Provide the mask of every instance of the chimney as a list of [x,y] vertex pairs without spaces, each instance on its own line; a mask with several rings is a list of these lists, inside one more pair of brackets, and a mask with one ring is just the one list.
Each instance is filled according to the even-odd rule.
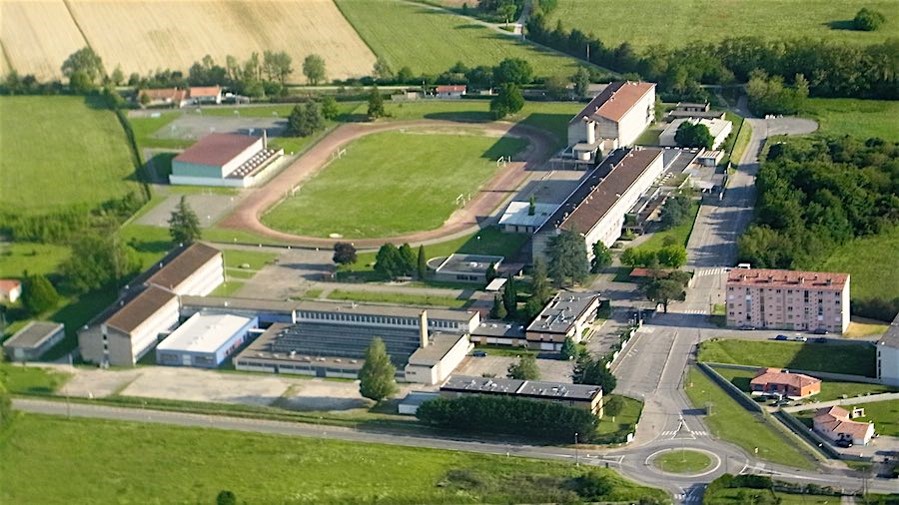
[[586,128],[586,140],[587,144],[591,144],[595,143],[596,139],[595,132],[595,122],[591,121],[587,121],[585,124]]
[[265,128],[263,128],[263,137],[262,135],[263,143],[263,149],[267,149],[267,132]]
[[428,320],[427,311],[423,310],[420,314],[420,347],[425,348],[429,345],[428,328]]

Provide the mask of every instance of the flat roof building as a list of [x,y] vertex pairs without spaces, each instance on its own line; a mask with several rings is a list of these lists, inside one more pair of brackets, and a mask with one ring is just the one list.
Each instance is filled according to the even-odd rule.
[[823,330],[838,333],[844,333],[850,323],[850,275],[845,273],[837,273],[741,268],[729,271],[726,287],[727,293],[726,303],[727,325],[731,327],[748,327],[805,331]]
[[717,149],[724,144],[725,141],[732,131],[733,126],[731,122],[727,120],[714,118],[712,119],[679,118],[671,121],[661,133],[659,137],[659,145],[665,147],[677,147],[678,143],[675,139],[677,131],[684,123],[700,124],[706,126],[713,139],[712,149]]
[[172,173],[169,177],[171,184],[242,187],[252,186],[263,179],[263,175],[283,153],[283,150],[276,151],[268,148],[267,136],[264,131],[262,138],[249,135],[222,133],[212,133],[202,138],[172,160]]
[[576,343],[581,341],[584,333],[596,317],[599,305],[599,298],[596,294],[569,292],[561,292],[551,299],[527,328],[525,332],[526,339],[529,347],[542,350],[559,351],[566,338],[571,338]]
[[32,321],[3,343],[3,348],[9,360],[23,362],[37,360],[46,352],[65,338],[65,329],[63,324],[54,322]]
[[455,375],[449,378],[440,388],[441,395],[449,397],[456,397],[472,394],[512,397],[516,398],[557,403],[590,411],[601,418],[603,414],[602,390],[600,386],[573,384],[544,381],[530,381],[501,378],[491,378]]
[[524,233],[533,234],[553,215],[558,207],[557,204],[534,202],[532,213],[530,202],[513,201],[509,204],[498,223],[502,230],[511,233]]
[[470,337],[473,343],[484,345],[498,345],[518,347],[523,347],[527,346],[527,341],[525,337],[525,327],[517,323],[510,323],[499,320],[491,320],[487,319],[482,321],[478,327],[472,332]]
[[498,271],[504,258],[500,256],[465,254],[452,254],[444,258],[431,259],[431,263],[436,264],[433,279],[451,282],[463,282],[486,283],[488,274],[492,268],[494,272]]
[[250,331],[258,326],[258,319],[231,315],[197,313],[182,324],[160,343],[156,346],[156,363],[162,365],[187,366],[205,368],[215,368],[223,362],[238,348],[245,342]]
[[722,111],[711,110],[708,103],[691,103],[683,102],[678,104],[668,113],[669,117],[674,119],[679,118],[715,119],[724,119],[726,114]]
[[298,301],[270,300],[258,299],[188,296],[181,296],[181,317],[186,318],[200,312],[224,314],[231,314],[258,318],[260,324],[285,323],[292,323],[296,321],[295,312],[299,305]]
[[877,375],[883,384],[894,386],[899,386],[899,313],[892,322],[888,329],[881,339],[877,343]]

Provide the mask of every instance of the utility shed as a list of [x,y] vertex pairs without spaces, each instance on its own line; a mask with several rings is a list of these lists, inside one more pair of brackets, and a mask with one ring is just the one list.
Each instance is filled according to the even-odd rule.
[[60,323],[33,321],[17,332],[3,344],[3,348],[10,360],[22,362],[36,360],[65,337],[64,325]]

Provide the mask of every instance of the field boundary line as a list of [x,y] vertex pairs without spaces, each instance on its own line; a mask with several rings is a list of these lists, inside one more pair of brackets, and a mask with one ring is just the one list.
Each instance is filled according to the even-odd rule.
[[[74,12],[70,4],[70,0],[64,0],[63,2],[70,17],[74,25],[78,31],[84,41],[86,47],[88,47],[96,53],[93,48],[88,39],[85,32],[75,16]],[[104,67],[103,72],[104,76],[108,75]]]

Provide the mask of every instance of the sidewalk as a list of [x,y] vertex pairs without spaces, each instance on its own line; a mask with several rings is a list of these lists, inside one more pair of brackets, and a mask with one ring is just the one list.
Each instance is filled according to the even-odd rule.
[[899,400],[899,393],[882,393],[863,396],[859,396],[829,401],[811,403],[799,406],[782,408],[784,411],[792,413],[799,411],[809,410],[841,405],[850,405],[869,403],[893,400]]

